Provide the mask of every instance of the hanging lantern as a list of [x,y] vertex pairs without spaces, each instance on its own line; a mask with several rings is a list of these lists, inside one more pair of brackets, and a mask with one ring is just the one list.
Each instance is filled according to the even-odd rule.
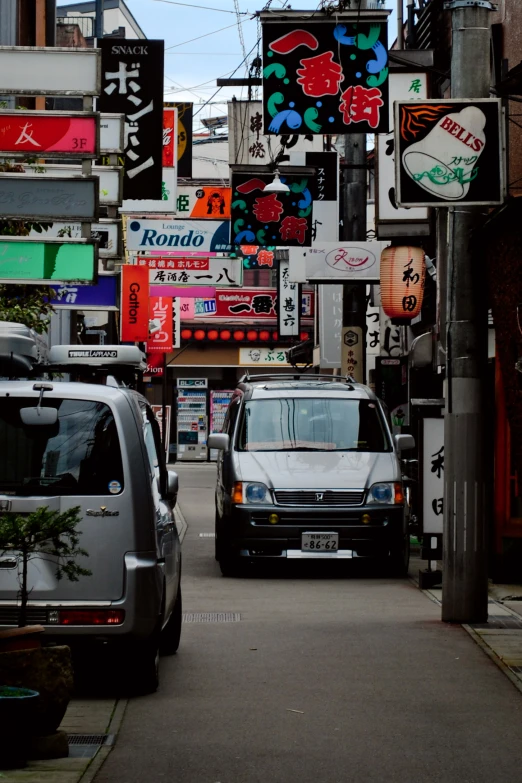
[[258,337],[258,335],[257,331],[253,330],[249,330],[247,333],[247,337],[248,341],[257,341]]
[[259,333],[259,339],[263,341],[269,341],[270,339],[270,332],[266,330],[261,330]]
[[233,333],[234,340],[239,341],[243,341],[245,338],[245,332],[241,330],[238,330]]
[[209,330],[207,334],[207,337],[208,339],[213,341],[218,339],[219,334],[217,330]]
[[228,330],[222,330],[220,333],[220,338],[225,341],[226,341],[230,340],[231,336],[231,332]]
[[206,335],[204,330],[199,329],[194,332],[194,338],[197,340],[204,340]]
[[181,338],[185,340],[188,340],[192,338],[192,330],[190,329],[183,329],[181,332]]
[[425,276],[424,250],[417,247],[399,246],[384,249],[381,255],[380,268],[380,281],[381,299],[383,310],[393,323],[403,324],[409,322],[420,313],[424,294]]

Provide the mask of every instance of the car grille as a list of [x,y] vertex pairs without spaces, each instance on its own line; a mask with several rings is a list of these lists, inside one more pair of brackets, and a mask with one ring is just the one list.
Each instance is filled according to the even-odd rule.
[[[252,524],[258,526],[268,526],[276,537],[278,528],[288,526],[296,526],[309,529],[330,527],[334,529],[350,527],[351,526],[361,526],[362,524],[360,515],[349,515],[336,513],[334,512],[319,516],[314,514],[305,516],[286,514],[284,512],[279,514],[279,520],[278,524],[270,524],[267,511],[263,513],[259,512],[251,515]],[[382,524],[382,520],[375,519],[375,524]]]
[[323,491],[317,490],[310,491],[292,490],[275,490],[276,502],[280,505],[313,506],[357,506],[363,504],[364,494],[364,490],[327,490]]
[[[0,606],[0,625],[17,626],[20,611],[19,607],[10,607]],[[27,624],[47,624],[47,607],[27,607]]]

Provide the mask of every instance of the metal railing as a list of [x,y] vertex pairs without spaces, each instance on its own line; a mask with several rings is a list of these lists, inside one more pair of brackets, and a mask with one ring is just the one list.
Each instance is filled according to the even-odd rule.
[[95,21],[94,17],[82,15],[83,16],[71,16],[57,17],[57,24],[68,25],[77,25],[85,39],[94,37],[94,29]]

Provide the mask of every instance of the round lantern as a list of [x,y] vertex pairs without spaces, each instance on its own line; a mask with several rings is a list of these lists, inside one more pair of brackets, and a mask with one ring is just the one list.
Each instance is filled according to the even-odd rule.
[[259,339],[262,341],[269,341],[270,339],[270,332],[266,330],[261,330],[259,333]]
[[300,335],[300,340],[305,341],[309,339],[309,335],[308,332],[301,332]]
[[192,330],[188,329],[184,329],[182,330],[181,331],[181,338],[185,340],[187,340],[191,339],[192,335]]
[[274,340],[278,340],[279,336],[277,331],[274,331],[272,334],[272,339]]
[[226,341],[230,340],[231,336],[231,332],[228,330],[222,330],[220,333],[220,338],[225,341]]
[[250,341],[255,341],[258,339],[258,335],[256,331],[252,330],[249,330],[247,333],[247,339]]
[[380,281],[381,299],[383,310],[391,319],[393,323],[405,323],[410,321],[420,313],[423,299],[425,280],[424,250],[420,248],[407,246],[387,247],[381,254],[380,269]]
[[194,332],[194,338],[197,340],[204,340],[205,338],[205,331],[201,329],[199,329]]
[[243,341],[245,338],[245,332],[240,330],[238,330],[233,333],[234,340],[239,341]]
[[217,330],[209,330],[207,334],[207,337],[208,339],[213,341],[218,339],[219,334]]

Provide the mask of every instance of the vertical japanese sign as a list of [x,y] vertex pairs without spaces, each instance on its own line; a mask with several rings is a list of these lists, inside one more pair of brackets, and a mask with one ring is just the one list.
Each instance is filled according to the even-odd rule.
[[444,463],[444,418],[426,418],[422,420],[423,426],[423,460],[422,465],[423,529],[423,534],[443,534]]
[[300,332],[300,316],[301,306],[300,285],[296,283],[290,283],[289,278],[289,260],[281,260],[279,264],[278,289],[278,331],[281,336],[298,336]]
[[172,168],[176,167],[177,161],[177,109],[163,109],[163,145],[162,164],[163,168]]
[[287,192],[262,194],[266,185],[273,181],[273,173],[256,173],[254,168],[249,173],[235,171],[232,166],[231,242],[235,245],[254,244],[265,246],[310,246],[312,241],[312,224],[313,220],[311,182],[312,178],[308,175],[285,174],[281,173],[281,181],[291,189]]
[[180,348],[181,311],[181,299],[178,297],[172,297],[172,342],[173,348]]
[[364,21],[360,21],[358,10],[329,17],[320,11],[308,16],[301,12],[285,12],[279,17],[272,12],[261,13],[263,32],[263,100],[265,134],[289,133],[312,134],[380,133],[388,131],[388,65],[386,12],[376,12],[371,20],[365,12]]
[[343,309],[343,290],[342,285],[329,285],[318,285],[319,301],[319,334],[320,356],[320,368],[341,368],[342,323]]
[[339,171],[339,160],[337,152],[307,152],[305,156],[305,165],[316,168],[316,173],[311,182],[311,189],[313,200],[312,242],[318,242],[325,241],[329,242],[336,241],[339,236],[339,220],[338,197]]
[[125,114],[125,168],[123,194],[124,199],[162,199],[163,101],[164,40],[139,41],[128,39],[107,39],[98,41],[102,54],[102,87],[97,109],[102,112],[117,112]]
[[167,102],[163,104],[165,108],[177,108],[177,165],[179,177],[188,178],[192,178],[192,149],[193,131],[192,127],[193,121],[193,103],[171,102]]
[[362,327],[352,326],[342,328],[341,357],[341,375],[350,376],[358,383],[365,383],[364,372],[364,335]]
[[147,353],[166,353],[173,351],[173,309],[172,298],[157,297],[149,297],[149,335],[147,343]]
[[147,340],[149,329],[148,299],[149,295],[149,274],[148,269],[129,265],[122,266],[121,281],[121,342],[134,342]]

